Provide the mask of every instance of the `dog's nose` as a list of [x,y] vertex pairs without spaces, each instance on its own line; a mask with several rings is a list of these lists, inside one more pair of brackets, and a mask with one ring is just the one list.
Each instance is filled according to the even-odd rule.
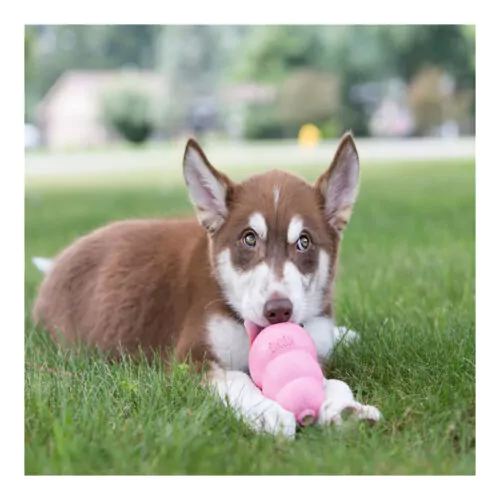
[[272,324],[280,323],[289,321],[291,317],[293,310],[293,306],[290,300],[285,298],[275,298],[267,301],[264,306],[264,315],[267,320]]

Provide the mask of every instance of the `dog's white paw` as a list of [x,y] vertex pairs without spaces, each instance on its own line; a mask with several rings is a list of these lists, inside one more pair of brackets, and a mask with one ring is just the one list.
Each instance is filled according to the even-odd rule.
[[276,402],[264,397],[261,391],[255,385],[247,374],[239,371],[226,371],[219,369],[214,369],[211,381],[218,393],[224,404],[230,406],[248,426],[259,432],[263,432],[275,435],[281,434],[290,438],[294,438],[296,430],[296,422],[294,414],[284,409]]
[[253,416],[249,416],[245,419],[247,422],[255,431],[268,433],[274,435],[278,435],[280,434],[292,439],[295,437],[296,429],[296,420],[294,414],[281,408],[278,404],[276,404],[269,407],[264,411]]
[[351,330],[344,326],[335,326],[334,329],[335,329],[334,336],[336,344],[340,342],[342,343],[349,344],[360,339],[360,334],[352,330]]
[[315,344],[319,359],[327,360],[331,355],[335,346],[342,344],[347,345],[359,339],[359,334],[351,330],[344,326],[339,327],[335,325],[330,317],[322,316],[312,318],[304,323],[304,328],[310,336]]
[[379,421],[381,417],[381,414],[377,408],[367,405],[363,405],[356,401],[344,404],[340,407],[336,404],[325,400],[320,410],[318,422],[321,425],[332,423],[340,426],[344,421],[344,420],[352,416],[360,420],[365,420],[371,423],[375,423]]
[[325,380],[325,400],[320,408],[318,422],[321,425],[332,423],[339,425],[342,423],[342,412],[355,412],[359,409],[358,405],[354,399],[351,389],[343,382],[339,380]]
[[318,424],[323,425],[333,423],[337,425],[341,425],[346,417],[353,416],[360,420],[366,420],[372,423],[376,422],[381,418],[381,414],[375,407],[361,404],[355,400],[349,387],[344,382],[337,380],[325,380],[325,393],[326,397],[320,409],[319,413]]
[[376,423],[381,419],[382,415],[378,409],[372,406],[366,405],[361,405],[361,407],[357,413],[357,418],[361,420],[366,420],[371,423]]

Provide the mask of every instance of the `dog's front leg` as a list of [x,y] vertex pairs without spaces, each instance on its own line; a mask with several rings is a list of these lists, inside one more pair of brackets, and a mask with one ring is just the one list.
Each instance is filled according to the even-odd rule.
[[265,432],[276,435],[280,433],[293,439],[296,431],[296,421],[293,413],[285,410],[277,403],[265,397],[246,373],[239,371],[227,371],[216,367],[210,374],[211,383],[225,404],[233,408],[238,415],[251,427],[259,432]]

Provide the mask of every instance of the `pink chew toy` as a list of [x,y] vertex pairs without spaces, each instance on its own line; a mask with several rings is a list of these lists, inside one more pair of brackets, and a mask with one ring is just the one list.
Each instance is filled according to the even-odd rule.
[[256,386],[260,388],[265,396],[277,402],[285,409],[293,413],[299,424],[305,426],[314,422],[318,417],[319,409],[325,398],[322,371],[317,360],[317,353],[314,343],[306,331],[295,323],[278,323],[267,327],[258,334],[258,326],[251,324],[246,324],[251,345],[249,357],[249,366],[250,374]]

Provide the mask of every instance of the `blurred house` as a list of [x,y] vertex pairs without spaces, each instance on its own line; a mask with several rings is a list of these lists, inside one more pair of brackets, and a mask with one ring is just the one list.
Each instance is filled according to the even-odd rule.
[[106,128],[101,117],[101,100],[104,93],[111,90],[125,86],[148,92],[154,98],[163,99],[168,91],[168,83],[162,75],[149,71],[124,70],[104,71],[83,70],[81,71],[68,71],[60,77],[46,95],[37,108],[37,119],[45,146],[51,149],[95,147],[105,145],[115,138],[115,134]]

